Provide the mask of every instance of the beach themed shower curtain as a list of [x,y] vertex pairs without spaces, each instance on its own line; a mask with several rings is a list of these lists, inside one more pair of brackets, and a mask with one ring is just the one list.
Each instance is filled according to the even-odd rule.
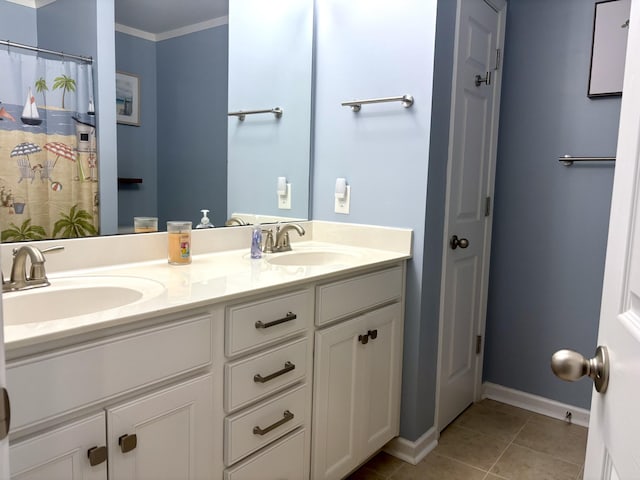
[[12,50],[0,52],[0,226],[1,240],[5,242],[98,235],[98,183],[95,118],[93,110],[93,85],[91,65],[65,60],[50,60]]

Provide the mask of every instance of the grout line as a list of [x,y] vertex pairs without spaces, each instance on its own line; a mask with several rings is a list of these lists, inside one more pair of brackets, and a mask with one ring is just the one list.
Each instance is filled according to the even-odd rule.
[[514,442],[518,435],[520,434],[527,424],[529,420],[527,419],[522,426],[507,445],[505,448],[493,464],[489,469],[488,471],[490,474],[492,470],[504,455],[508,449]]
[[453,457],[444,454],[438,453],[433,453],[433,455],[439,456],[447,459],[474,469],[484,473],[489,473],[489,471],[475,465],[470,464]]
[[[582,467],[584,466],[584,462],[580,464],[570,461],[565,458],[554,455],[554,454],[535,449],[526,445],[520,444],[516,442],[517,436],[516,436],[513,443],[519,447],[526,448],[530,450],[541,454],[546,455],[556,460],[560,460],[561,461],[575,466]],[[529,419],[525,424],[525,427],[529,423]],[[586,427],[576,426],[580,428],[584,428]],[[535,420],[531,419],[535,424]],[[579,471],[581,471],[580,469],[579,467]],[[586,451],[585,454],[586,457]]]

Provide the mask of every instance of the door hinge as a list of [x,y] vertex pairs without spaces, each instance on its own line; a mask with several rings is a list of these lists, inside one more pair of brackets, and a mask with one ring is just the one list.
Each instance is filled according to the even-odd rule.
[[477,335],[476,338],[476,354],[480,354],[482,349],[482,337],[481,335]]
[[489,196],[487,196],[485,200],[485,209],[484,216],[487,217],[491,215],[491,197]]
[[502,58],[501,49],[499,48],[497,49],[496,50],[496,65],[494,70],[500,70],[501,66],[501,56]]

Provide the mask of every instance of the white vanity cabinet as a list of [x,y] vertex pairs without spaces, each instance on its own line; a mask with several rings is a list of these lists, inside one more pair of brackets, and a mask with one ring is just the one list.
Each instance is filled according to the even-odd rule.
[[226,354],[225,375],[224,463],[227,467],[223,475],[226,480],[258,479],[263,480],[299,480],[309,477],[311,395],[312,335],[314,296],[312,286],[303,289],[231,305],[226,308],[225,333],[225,350]]
[[195,308],[112,327],[52,343],[37,350],[10,351],[6,375],[13,407],[10,451],[12,480],[119,480],[123,479],[238,480],[342,479],[399,433],[405,261],[398,261],[383,267],[331,274],[318,279],[278,287]]
[[217,444],[214,431],[214,381],[210,371],[212,337],[210,316],[202,313],[170,322],[44,353],[10,360],[7,371],[12,397],[13,413],[12,432],[20,437],[10,445],[10,462],[12,479],[159,479],[212,479],[216,470],[212,453]]
[[343,478],[399,433],[399,420],[403,330],[403,307],[401,302],[403,289],[404,269],[397,267],[386,270],[318,287],[317,312],[330,312],[328,316],[318,315],[315,322],[322,324],[332,322],[332,326],[315,331],[312,462],[312,476],[314,480]]

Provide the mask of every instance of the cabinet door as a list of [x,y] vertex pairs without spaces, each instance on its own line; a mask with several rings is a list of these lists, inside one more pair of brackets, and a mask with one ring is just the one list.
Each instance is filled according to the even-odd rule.
[[358,419],[362,406],[359,402],[361,388],[365,384],[359,374],[362,370],[362,353],[367,346],[358,341],[358,335],[366,332],[366,318],[358,317],[316,333],[315,339],[314,394],[312,464],[313,479],[341,479],[358,464],[359,454],[359,442]]
[[87,452],[94,447],[105,448],[106,430],[104,412],[86,419],[64,426],[21,442],[17,442],[10,447],[11,480],[107,480],[107,462],[103,461],[95,466],[91,466]]
[[109,479],[114,480],[127,479],[170,480],[179,479],[183,480],[210,479],[214,477],[214,466],[212,461],[214,445],[213,418],[213,384],[211,374],[166,389],[107,410],[109,458]]
[[365,460],[369,456],[378,450],[399,433],[399,420],[402,367],[402,347],[403,337],[401,316],[402,312],[401,305],[396,303],[364,315],[366,326],[365,332],[370,332],[368,343],[362,351],[366,358],[362,363],[363,369],[360,375],[366,379],[366,386],[362,389],[363,396],[360,411],[362,415],[360,432],[365,436],[362,440],[363,450],[361,460]]

